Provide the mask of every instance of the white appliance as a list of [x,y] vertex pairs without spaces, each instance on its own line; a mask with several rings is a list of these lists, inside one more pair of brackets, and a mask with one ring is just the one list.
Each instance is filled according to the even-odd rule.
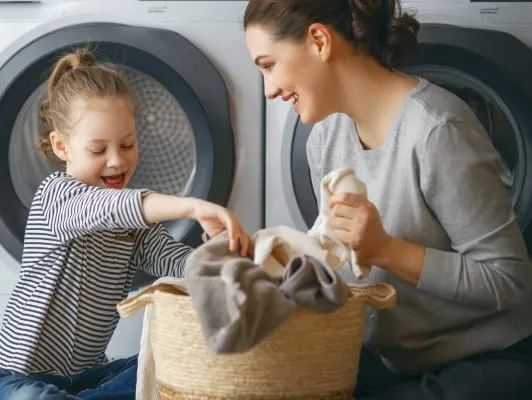
[[[501,154],[505,164],[501,174],[511,194],[521,227],[531,247],[530,229],[532,216],[532,77],[530,73],[532,66],[532,1],[510,2],[483,2],[472,0],[409,0],[402,2],[403,9],[414,12],[422,25],[419,38],[420,43],[416,59],[404,69],[413,74],[427,78],[455,92],[471,106],[490,134],[495,145]],[[266,121],[265,220],[266,226],[286,224],[302,229],[308,229],[316,218],[318,211],[311,185],[305,149],[307,137],[312,127],[302,124],[289,103],[277,99],[266,103]]]
[[[65,52],[87,45],[102,59],[121,65],[130,85],[137,104],[137,130],[139,135],[140,161],[130,186],[147,187],[167,193],[206,198],[228,206],[235,211],[250,234],[263,226],[262,175],[263,99],[261,78],[247,51],[242,23],[246,1],[189,1],[95,0],[81,1],[44,0],[28,4],[0,3],[0,161],[0,283],[3,306],[16,279],[26,215],[34,191],[41,180],[57,167],[47,163],[36,152],[36,137],[41,127],[37,118],[38,104],[44,93],[46,75],[55,61]],[[135,318],[121,320],[107,354],[112,358],[126,356],[138,352],[142,312]],[[167,228],[177,238],[193,246],[201,243],[199,226],[191,221],[174,221]],[[148,283],[152,278],[139,274],[135,288]]]

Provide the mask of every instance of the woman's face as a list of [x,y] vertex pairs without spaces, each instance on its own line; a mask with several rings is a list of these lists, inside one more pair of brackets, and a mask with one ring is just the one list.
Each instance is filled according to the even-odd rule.
[[320,121],[332,112],[330,79],[331,72],[327,62],[328,58],[327,41],[323,42],[319,32],[310,28],[307,36],[302,41],[286,40],[275,40],[267,30],[258,25],[253,25],[247,28],[246,35],[247,46],[252,58],[263,74],[265,95],[269,100],[280,96],[283,101],[290,101],[304,124],[310,124]]

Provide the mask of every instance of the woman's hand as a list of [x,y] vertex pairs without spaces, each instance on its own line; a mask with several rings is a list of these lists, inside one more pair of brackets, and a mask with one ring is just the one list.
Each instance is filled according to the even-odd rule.
[[379,265],[383,253],[392,241],[392,237],[386,233],[377,210],[375,206],[363,196],[350,193],[340,193],[331,197],[329,204],[332,215],[330,226],[340,240],[349,245],[355,252],[357,256],[357,262],[361,265]]
[[193,205],[192,218],[197,220],[207,234],[211,237],[215,236],[227,229],[230,240],[230,245],[229,249],[232,253],[240,249],[240,255],[244,257],[253,253],[253,247],[251,239],[247,234],[236,216],[228,209],[213,203],[197,198]]
[[404,280],[414,284],[418,284],[423,268],[426,251],[424,246],[391,236],[385,231],[377,210],[375,206],[363,196],[347,193],[332,195],[329,205],[332,211],[332,216],[330,224],[332,229],[343,242],[351,246],[356,253],[358,265],[376,265],[393,273]]

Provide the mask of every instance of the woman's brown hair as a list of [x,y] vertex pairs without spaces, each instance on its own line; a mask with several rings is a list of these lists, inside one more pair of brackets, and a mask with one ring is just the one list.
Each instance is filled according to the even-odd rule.
[[51,131],[57,131],[63,134],[71,134],[75,124],[71,107],[79,100],[88,100],[109,97],[116,97],[130,99],[130,93],[126,84],[115,67],[98,62],[94,54],[88,49],[84,48],[65,55],[57,61],[48,80],[46,97],[41,104],[40,111],[41,119],[49,129],[39,137],[39,147],[42,154],[48,159],[55,162],[61,161],[55,157],[49,137]]
[[244,19],[244,29],[252,25],[260,25],[269,30],[276,39],[291,39],[300,40],[304,38],[310,25],[314,23],[321,23],[331,27],[339,33],[357,49],[365,51],[387,68],[395,68],[409,61],[413,56],[417,47],[417,35],[420,27],[418,21],[410,15],[402,12],[398,0],[250,0],[246,9]]

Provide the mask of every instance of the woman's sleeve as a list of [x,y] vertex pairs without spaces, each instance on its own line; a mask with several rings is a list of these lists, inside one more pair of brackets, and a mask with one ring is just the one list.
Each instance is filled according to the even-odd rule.
[[432,131],[425,142],[421,157],[420,185],[428,205],[434,213],[449,236],[453,251],[444,251],[428,248],[418,287],[441,297],[470,306],[489,308],[496,310],[506,309],[521,302],[524,297],[530,294],[532,287],[532,266],[528,258],[525,244],[513,210],[510,196],[500,177],[500,157],[494,148],[489,137],[481,127],[462,121],[455,121],[442,124]]

